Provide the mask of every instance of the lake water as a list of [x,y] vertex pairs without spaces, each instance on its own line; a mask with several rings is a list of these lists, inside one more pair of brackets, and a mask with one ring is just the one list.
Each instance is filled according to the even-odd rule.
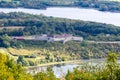
[[[68,70],[73,71],[73,69],[78,66],[80,65],[77,64],[65,64],[67,65],[62,65],[56,66],[58,65],[51,66],[53,70],[55,75],[57,76],[55,77],[61,77],[65,75],[68,71]],[[46,71],[47,67],[45,65],[44,67],[40,67],[32,68],[27,70],[27,73],[30,73],[34,75],[35,74],[39,72],[44,71],[42,72]]]
[[90,9],[76,8],[60,7],[51,7],[53,8],[48,8],[45,10],[33,9],[17,8],[12,9],[6,8],[0,8],[0,12],[6,12],[4,13],[15,12],[23,12],[33,14],[39,14],[37,15],[42,14],[44,14],[46,16],[50,16],[64,18],[75,19],[75,20],[77,19],[78,20],[91,21],[103,23],[112,24],[118,26],[120,26],[120,13],[105,12],[97,11],[99,10]]
[[[56,77],[60,77],[65,76],[65,74],[69,71],[67,70],[73,71],[74,68],[79,67],[80,67],[84,64],[91,64],[91,60],[81,60],[82,63],[78,64],[72,64],[74,63],[68,64],[62,64],[49,66],[50,67],[53,69],[54,73],[56,76]],[[48,66],[47,66],[39,67],[40,66],[32,68],[27,69],[27,72],[33,74],[35,74],[41,71],[45,71]],[[92,60],[92,65],[96,65],[104,62],[104,59],[94,59],[96,60]]]
[[[49,66],[50,67],[53,69],[54,73],[56,76],[57,77],[61,77],[65,76],[65,74],[69,71],[67,70],[73,71],[74,68],[79,67],[79,68],[84,64],[97,65],[99,65],[105,62],[105,59],[93,59],[91,60],[81,60],[82,63],[77,64],[73,63],[67,64],[61,64]],[[38,65],[38,67],[30,68],[27,69],[27,72],[33,74],[43,71],[45,71],[48,66],[39,67]],[[119,65],[120,64],[120,60],[118,60]]]

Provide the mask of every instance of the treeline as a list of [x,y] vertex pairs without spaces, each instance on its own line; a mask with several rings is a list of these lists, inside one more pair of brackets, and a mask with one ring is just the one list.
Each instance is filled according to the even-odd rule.
[[46,9],[47,7],[56,6],[74,6],[74,2],[78,0],[59,0],[61,1],[57,0],[12,0],[8,2],[9,1],[3,0],[0,2],[0,7],[4,7],[2,8],[6,7],[13,8],[21,7],[28,8],[41,9]]
[[[20,13],[14,12],[6,14],[4,13],[0,13],[0,26],[6,27],[9,26],[25,26],[25,28],[23,29],[16,30],[12,30],[6,29],[0,30],[0,35],[8,34],[10,36],[17,36],[30,35],[47,34],[64,34],[62,33],[72,34],[76,36],[81,36],[85,39],[92,40],[96,40],[113,41],[117,40],[116,41],[120,40],[120,27],[117,27],[112,25],[99,23],[84,21],[74,20],[58,18],[48,17],[46,17],[42,15],[35,15],[27,14],[19,12]],[[107,36],[108,35],[110,36]]]
[[118,53],[120,52],[120,45],[119,43],[113,44],[105,43],[107,44],[101,43],[90,43],[86,41],[80,42],[71,41],[66,43],[67,44],[63,44],[60,42],[50,42],[40,41],[42,42],[38,41],[26,41],[22,40],[24,41],[20,41],[18,42],[23,44],[21,44],[22,46],[22,48],[29,47],[27,48],[32,48],[32,47],[36,48],[40,47],[39,48],[48,50],[52,52],[53,56],[56,56],[61,54],[65,54],[65,56],[60,58],[59,56],[58,56],[61,60],[57,60],[60,61],[61,61],[63,58],[65,61],[64,57],[67,56],[65,57],[69,56],[69,57],[65,59],[67,60],[76,60],[83,59],[98,58],[105,58],[108,52],[111,51]]
[[93,8],[97,9],[101,11],[109,11],[116,12],[120,12],[120,2],[111,1],[107,1],[107,0],[106,1],[102,0],[9,0],[11,1],[5,0],[1,0],[0,5],[0,7],[15,8],[20,7],[29,8],[42,9],[46,9],[47,7],[60,6],[75,7],[80,7],[89,8]]
[[78,2],[76,2],[76,5],[82,7],[89,8],[93,8],[97,9],[101,11],[107,11],[116,12],[120,12],[120,2],[115,1],[117,2],[114,1],[111,1],[107,0],[109,1],[105,0],[107,1],[103,0],[78,0]]

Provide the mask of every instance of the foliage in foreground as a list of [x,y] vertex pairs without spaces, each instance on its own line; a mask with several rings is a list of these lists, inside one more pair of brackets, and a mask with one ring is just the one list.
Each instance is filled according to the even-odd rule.
[[46,72],[42,72],[35,74],[37,75],[32,76],[31,74],[27,74],[22,66],[18,64],[15,64],[15,62],[7,56],[6,57],[5,53],[1,53],[0,51],[0,80],[57,80],[56,75],[55,77],[54,73],[51,68],[48,68]]
[[25,70],[23,69],[21,65],[19,65],[15,64],[13,60],[8,58],[5,54],[1,53],[0,54],[0,80],[32,80],[33,79],[31,75],[30,74],[26,74]]
[[120,68],[118,67],[120,67],[117,62],[117,55],[114,53],[109,53],[107,58],[105,64],[95,65],[97,66],[87,65],[81,67],[83,68],[79,69],[75,68],[73,72],[68,71],[68,72],[65,78],[67,79],[65,80],[120,80]]
[[[75,68],[73,72],[68,71],[68,72],[65,77],[65,80],[120,80],[120,70],[119,66],[120,67],[117,62],[117,57],[116,53],[109,53],[107,58],[105,62],[105,64],[95,65],[97,66],[88,65],[87,63],[87,66],[82,66],[81,69]],[[46,72],[40,72],[36,74],[33,76],[29,74],[26,73],[23,67],[18,64],[14,64],[16,63],[3,53],[0,52],[0,80],[58,80],[54,74],[53,70],[51,68],[47,68]]]

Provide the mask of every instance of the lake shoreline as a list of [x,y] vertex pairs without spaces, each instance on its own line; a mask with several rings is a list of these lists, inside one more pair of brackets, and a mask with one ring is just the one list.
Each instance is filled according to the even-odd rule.
[[5,8],[10,9],[17,9],[21,8],[26,9],[30,9],[43,10],[47,10],[49,8],[59,8],[57,7],[62,8],[75,8],[82,9],[80,8],[85,9],[91,9],[96,10],[101,12],[105,12],[116,13],[120,13],[120,11],[109,11],[111,10],[105,11],[99,10],[99,8],[86,7],[74,6],[49,6],[45,8],[35,8],[23,7],[14,7],[16,8],[12,7],[13,8],[5,7],[0,7],[1,8],[7,9]]
[[77,64],[82,63],[81,60],[71,60],[73,61],[68,61],[56,62],[47,63],[36,65],[38,66],[29,66],[23,68],[29,69],[32,68],[43,67],[56,65],[61,64]]
[[28,69],[40,67],[44,67],[57,65],[66,64],[66,65],[69,64],[81,64],[90,62],[98,60],[96,61],[100,62],[98,61],[104,61],[106,59],[104,58],[100,58],[98,59],[88,59],[74,60],[69,61],[55,62],[47,63],[36,65],[38,66],[31,66],[23,67],[27,69]]

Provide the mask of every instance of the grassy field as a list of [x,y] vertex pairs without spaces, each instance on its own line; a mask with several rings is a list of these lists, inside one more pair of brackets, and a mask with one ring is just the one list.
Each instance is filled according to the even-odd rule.
[[51,63],[51,62],[56,64],[57,62],[70,61],[72,57],[69,55],[69,53],[57,51],[52,51],[44,49],[39,48],[35,49],[31,48],[27,49],[24,49],[20,48],[22,49],[12,48],[0,48],[0,51],[5,51],[5,53],[11,57],[16,61],[17,60],[19,56],[24,56],[24,60],[28,61],[26,62],[31,62],[37,65],[49,63]]
[[30,50],[24,49],[20,49],[8,48],[7,50],[13,54],[16,55],[29,55],[34,54],[40,52],[40,50],[34,50],[28,49]]
[[17,56],[12,56],[14,55],[9,54],[8,50],[4,48],[0,48],[0,52],[3,53],[4,53],[10,57],[11,58],[15,60],[19,59],[18,58]]

